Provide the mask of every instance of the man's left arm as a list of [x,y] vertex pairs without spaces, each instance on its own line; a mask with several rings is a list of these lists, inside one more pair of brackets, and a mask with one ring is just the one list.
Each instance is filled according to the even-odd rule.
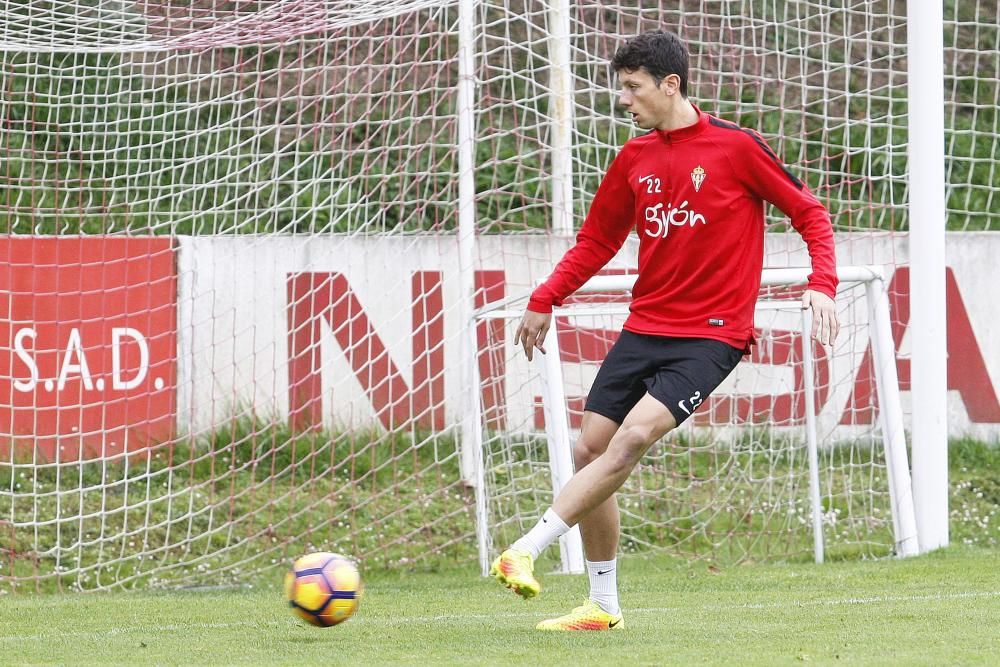
[[838,283],[832,225],[828,212],[803,182],[789,171],[761,137],[756,132],[748,132],[756,144],[744,153],[751,156],[750,164],[745,165],[743,172],[749,180],[748,184],[756,195],[776,206],[789,217],[792,225],[805,241],[811,261],[812,272],[809,276],[807,288],[802,297],[802,308],[813,310],[812,337],[822,344],[833,344],[839,332],[839,325],[834,300]]

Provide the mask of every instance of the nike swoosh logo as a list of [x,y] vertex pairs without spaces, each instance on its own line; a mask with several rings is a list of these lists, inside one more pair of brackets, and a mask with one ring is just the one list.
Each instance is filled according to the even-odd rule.
[[542,521],[542,522],[546,524],[548,523],[546,519],[545,520],[543,516]]
[[614,571],[614,568],[611,569],[602,571],[600,570],[597,571],[597,575],[603,575],[611,572]]
[[620,618],[612,622],[609,623],[609,628],[612,628],[616,626],[622,619]]

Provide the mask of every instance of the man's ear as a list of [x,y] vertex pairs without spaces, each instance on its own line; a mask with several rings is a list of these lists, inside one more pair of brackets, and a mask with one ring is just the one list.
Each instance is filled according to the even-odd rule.
[[678,93],[680,88],[680,77],[676,74],[669,74],[661,80],[659,88],[669,95],[673,95]]

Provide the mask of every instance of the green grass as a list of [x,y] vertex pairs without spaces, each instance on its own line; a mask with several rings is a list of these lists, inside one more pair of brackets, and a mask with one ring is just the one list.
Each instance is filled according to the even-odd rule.
[[567,610],[587,594],[585,576],[542,576],[543,592],[538,599],[525,603],[466,566],[430,574],[380,572],[370,576],[358,616],[338,628],[319,629],[303,625],[284,606],[277,580],[254,589],[111,594],[6,596],[0,599],[0,649],[5,664],[433,664],[480,665],[757,664],[988,664],[1000,651],[1000,551],[954,546],[919,558],[807,565],[753,565],[722,569],[658,558],[627,558],[622,564],[620,582],[627,627],[621,632],[547,636],[532,630],[538,620]]
[[968,438],[951,441],[949,448],[949,487],[950,539],[953,544],[976,545],[995,549],[1000,548],[1000,470],[1000,446]]

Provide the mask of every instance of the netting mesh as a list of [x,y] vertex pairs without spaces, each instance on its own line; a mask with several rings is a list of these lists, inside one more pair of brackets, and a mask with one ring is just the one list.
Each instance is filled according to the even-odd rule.
[[[7,171],[1,182],[7,230],[13,233],[247,234],[262,233],[375,233],[446,230],[454,227],[455,124],[455,9],[444,7],[398,15],[380,10],[389,17],[346,26],[310,24],[308,34],[275,7],[322,7],[322,3],[262,3],[275,6],[247,15],[269,31],[248,40],[243,14],[166,21],[172,35],[190,44],[146,45],[147,50],[7,51],[4,64]],[[160,25],[153,17],[150,31]]]
[[1000,106],[1000,9],[990,3],[959,1],[945,4],[945,85],[946,167],[948,228],[954,230],[1000,230],[1000,208],[996,186],[1000,179],[997,165],[1000,160],[1000,138],[997,110]]
[[[12,3],[2,26],[6,171],[0,179],[7,230],[12,233],[207,233],[435,231],[454,228],[455,111],[457,8],[441,2],[335,3],[299,0],[273,3],[115,3],[95,1],[71,3]],[[675,7],[581,2],[571,5],[576,213],[582,213],[611,153],[632,130],[613,110],[615,97],[607,61],[623,37],[663,25],[677,30],[691,47],[691,96],[707,110],[760,130],[831,208],[838,230],[905,229],[905,3],[893,1],[836,8],[805,2],[705,2]],[[549,17],[545,3],[480,3],[476,21],[479,221],[484,232],[546,228],[548,200]],[[995,187],[998,36],[996,7],[966,0],[949,4],[945,22],[949,229],[996,229]]]
[[[311,547],[345,550],[373,565],[425,564],[475,553],[473,491],[460,450],[464,317],[469,311],[458,254],[460,4],[442,1],[120,2],[7,2],[0,23],[0,254],[0,342],[0,575],[6,583],[93,589],[121,585],[241,581]],[[905,3],[898,1],[844,3],[728,1],[568,4],[571,150],[565,160],[554,154],[553,36],[562,26],[551,2],[473,2],[471,16],[476,244],[473,306],[531,289],[572,241],[567,229],[553,231],[553,181],[557,163],[572,175],[572,207],[577,225],[611,156],[635,131],[619,113],[608,60],[623,37],[663,25],[677,30],[692,48],[691,96],[703,109],[759,130],[833,211],[841,263],[895,265],[906,226]],[[945,14],[949,229],[997,230],[997,13],[991,3],[956,0]],[[708,493],[685,478],[689,469],[718,464],[718,480],[732,473],[695,437],[658,449],[658,460],[635,479],[637,506],[626,508],[638,546],[663,542],[671,523],[650,517],[685,510],[653,498],[667,485]],[[803,244],[773,209],[768,216],[767,265],[806,264]],[[485,412],[499,419],[513,383],[504,379],[504,363],[484,354],[479,357]],[[784,539],[751,521],[734,554],[790,548],[747,546]],[[688,550],[724,549],[720,528]],[[635,268],[631,241],[611,266],[621,271]],[[857,369],[838,362],[836,382],[849,384]],[[847,471],[864,454],[834,449]],[[867,415],[872,398],[853,400],[853,414]],[[481,325],[480,337],[500,333],[495,325]]]

